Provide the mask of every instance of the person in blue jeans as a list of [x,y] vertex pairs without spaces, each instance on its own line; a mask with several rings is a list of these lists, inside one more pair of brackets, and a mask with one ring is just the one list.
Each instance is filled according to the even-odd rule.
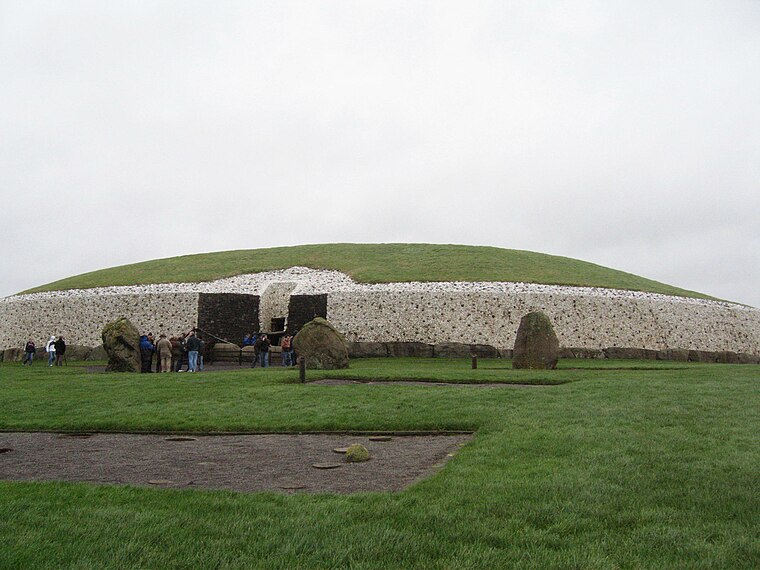
[[269,367],[269,348],[271,344],[266,334],[262,334],[258,342],[259,350],[260,361],[262,368]]
[[201,342],[199,338],[195,335],[195,331],[190,331],[189,335],[186,341],[186,346],[188,353],[188,372],[197,372],[198,358]]
[[34,341],[30,338],[25,346],[25,355],[21,365],[26,365],[27,363],[31,366],[33,362],[36,349]]
[[51,336],[49,341],[47,343],[45,348],[48,353],[48,367],[52,367],[56,357],[55,342],[55,336]]

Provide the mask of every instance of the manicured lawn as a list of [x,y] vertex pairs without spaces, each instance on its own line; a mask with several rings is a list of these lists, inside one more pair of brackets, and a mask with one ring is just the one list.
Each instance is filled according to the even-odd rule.
[[361,283],[459,281],[501,281],[601,287],[653,292],[691,297],[711,298],[703,294],[675,287],[621,271],[579,260],[533,252],[492,247],[430,244],[321,244],[209,253],[154,260],[91,272],[61,280],[26,291],[30,292],[118,285],[128,285],[171,282],[190,282],[207,281],[230,276],[301,266],[342,271]]
[[[760,539],[758,535],[760,472],[760,366],[639,362],[562,361],[564,369],[540,374],[565,383],[553,386],[496,388],[378,385],[319,386],[298,384],[295,371],[258,370],[190,375],[87,375],[81,367],[24,369],[17,365],[0,364],[0,429],[77,430],[268,431],[474,429],[478,435],[441,472],[403,492],[345,496],[256,494],[148,489],[48,483],[0,483],[0,568],[666,568],[754,568],[760,566]],[[363,378],[422,378],[432,374],[450,380],[524,380],[534,374],[510,370],[506,361],[481,361],[481,370],[470,371],[468,360],[426,361],[402,360],[353,361],[348,373]]]

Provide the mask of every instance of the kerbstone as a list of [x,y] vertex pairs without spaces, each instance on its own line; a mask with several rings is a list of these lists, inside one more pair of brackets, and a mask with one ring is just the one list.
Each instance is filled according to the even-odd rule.
[[135,326],[126,318],[122,317],[106,325],[102,332],[103,347],[108,355],[108,364],[105,371],[114,372],[136,372],[140,371],[139,333]]
[[526,315],[522,318],[517,332],[512,361],[513,368],[520,369],[555,369],[559,358],[559,343],[551,322],[545,312],[535,311]]
[[293,346],[299,357],[304,357],[307,369],[343,369],[349,367],[349,358],[345,339],[342,334],[338,331],[325,319],[318,317],[305,325],[299,333],[293,338]]

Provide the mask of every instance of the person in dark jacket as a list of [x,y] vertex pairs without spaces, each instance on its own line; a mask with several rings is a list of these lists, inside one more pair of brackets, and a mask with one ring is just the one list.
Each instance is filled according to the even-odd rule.
[[25,346],[25,353],[24,358],[22,362],[22,366],[27,364],[27,362],[31,366],[33,362],[34,356],[36,351],[36,347],[34,341],[30,338]]
[[172,363],[171,370],[174,372],[179,372],[183,364],[183,360],[184,352],[183,344],[181,339],[177,337],[171,337],[170,340],[172,348]]
[[200,339],[195,334],[194,330],[190,332],[186,342],[186,346],[188,354],[188,372],[196,372],[198,369],[198,356],[201,345]]
[[258,351],[260,358],[260,362],[263,369],[269,366],[269,350],[271,343],[268,338],[266,334],[262,334],[259,339],[257,343]]
[[249,346],[254,346],[254,354],[251,366],[253,369],[259,361],[259,340],[260,336],[258,332],[250,336],[250,342]]
[[141,373],[150,373],[151,371],[152,358],[155,347],[149,340],[147,334],[140,337],[139,349],[140,347],[141,365]]
[[54,344],[55,348],[55,356],[56,360],[55,365],[58,366],[62,366],[65,357],[66,347],[65,339],[61,336],[57,339]]

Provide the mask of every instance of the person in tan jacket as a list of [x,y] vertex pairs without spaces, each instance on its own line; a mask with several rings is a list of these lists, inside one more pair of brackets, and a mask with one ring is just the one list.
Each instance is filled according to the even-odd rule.
[[171,370],[172,352],[172,343],[167,339],[165,334],[161,334],[158,342],[156,345],[157,352],[160,363],[160,372],[168,372]]

